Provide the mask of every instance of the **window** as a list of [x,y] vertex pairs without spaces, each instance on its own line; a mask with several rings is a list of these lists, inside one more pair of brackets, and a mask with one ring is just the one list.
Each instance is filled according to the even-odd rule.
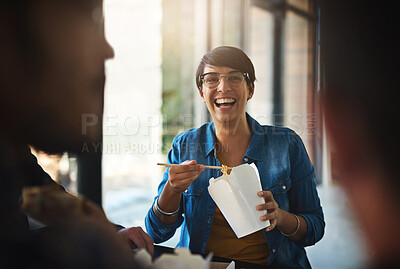
[[248,104],[248,112],[261,124],[274,124],[275,120],[272,114],[273,110],[273,40],[273,28],[274,22],[272,13],[253,5],[250,9],[249,36],[249,56],[253,63],[256,71],[255,94],[256,98],[252,98]]
[[160,110],[161,106],[161,84],[162,80],[161,67],[161,0],[121,0],[104,2],[106,33],[108,39],[115,51],[115,58],[107,62],[106,69],[107,79],[105,93],[105,106],[103,124],[103,151],[102,164],[103,206],[110,220],[127,227],[136,226],[144,226],[144,218],[151,205],[163,170],[155,165],[162,160],[161,145],[162,118]]

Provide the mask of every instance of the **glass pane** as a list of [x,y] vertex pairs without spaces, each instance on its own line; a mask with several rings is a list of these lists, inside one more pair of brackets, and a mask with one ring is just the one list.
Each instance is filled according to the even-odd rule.
[[312,1],[306,0],[288,0],[288,4],[293,6],[304,11],[310,11]]
[[144,1],[140,0],[123,0],[113,1],[109,0],[104,2],[106,35],[115,51],[115,58],[107,62],[107,81],[105,93],[105,104],[103,138],[103,205],[106,212],[111,221],[128,227],[133,226],[144,226],[144,218],[151,205],[158,183],[161,178],[162,169],[156,166],[156,162],[162,161],[161,146],[162,119],[160,111],[161,103],[161,33],[160,29],[161,21],[161,0]]
[[224,0],[223,8],[224,10],[223,26],[224,40],[223,38],[224,45],[236,46],[239,47],[240,43],[241,16],[240,15],[242,11],[242,0]]
[[50,155],[40,151],[36,151],[35,149],[31,147],[31,151],[33,155],[37,158],[38,164],[42,167],[45,172],[49,174],[52,179],[62,186],[69,192],[77,194],[77,163],[76,158],[69,156],[68,153]]
[[273,106],[272,86],[273,64],[273,17],[271,13],[265,10],[253,6],[250,8],[249,23],[249,56],[255,67],[256,74],[255,91],[255,95],[248,103],[248,113],[262,124],[273,124],[272,110]]
[[[199,16],[210,16],[211,22],[211,49],[219,46],[226,45],[240,47],[241,31],[241,14],[243,6],[243,0],[213,0],[209,2],[210,6],[211,15],[206,12]],[[205,23],[202,27],[206,27]]]
[[[189,1],[180,1],[173,0],[163,3],[162,12],[163,19],[162,30],[162,107],[161,107],[163,119],[162,148],[164,154],[167,154],[171,147],[173,138],[178,134],[184,130],[192,128],[194,119],[193,114],[193,109],[194,103],[193,96],[198,97],[194,82],[194,67],[193,63],[194,57],[194,39],[198,36],[193,32],[194,26],[193,17],[194,9],[193,4]],[[196,9],[196,14],[200,11]]]
[[313,155],[312,142],[316,133],[316,116],[313,109],[313,102],[314,98],[313,91],[313,73],[312,58],[313,54],[312,31],[312,26],[307,20],[288,11],[285,24],[284,69],[284,96],[285,118],[285,125],[297,132],[301,137],[311,158]]

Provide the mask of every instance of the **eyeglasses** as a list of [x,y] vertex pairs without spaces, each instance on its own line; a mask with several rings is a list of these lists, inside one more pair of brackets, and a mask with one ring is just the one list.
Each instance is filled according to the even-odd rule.
[[223,77],[225,77],[227,83],[232,87],[236,87],[241,85],[245,79],[246,78],[248,78],[248,73],[244,73],[239,71],[232,71],[226,74],[222,74],[213,72],[207,73],[200,75],[200,78],[208,88],[215,88],[219,85],[222,78]]

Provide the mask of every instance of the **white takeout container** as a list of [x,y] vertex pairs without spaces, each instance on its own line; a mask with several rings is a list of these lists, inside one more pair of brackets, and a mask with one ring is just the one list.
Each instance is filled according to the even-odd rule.
[[150,254],[144,249],[139,250],[139,252],[134,256],[135,261],[139,264],[141,268],[148,269],[210,269],[211,259],[213,255],[211,253],[205,258],[198,254],[192,254],[189,249],[183,248],[176,248],[173,253],[164,253],[159,257],[152,263]]
[[269,220],[261,222],[260,217],[268,213],[266,210],[260,211],[256,210],[256,206],[265,203],[264,198],[258,196],[257,193],[262,190],[258,170],[254,163],[250,164],[244,164],[233,168],[227,180],[225,174],[216,179],[212,178],[209,181],[209,185],[208,190],[212,198],[215,202],[238,238],[240,238],[270,226]]

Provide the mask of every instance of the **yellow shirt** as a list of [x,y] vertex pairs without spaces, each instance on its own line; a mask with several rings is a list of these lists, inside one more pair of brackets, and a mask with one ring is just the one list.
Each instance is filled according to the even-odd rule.
[[[206,248],[205,253],[213,252],[214,256],[254,263],[259,264],[266,265],[268,260],[269,252],[269,248],[266,239],[262,230],[239,239],[235,234],[222,214],[218,207],[216,208],[210,234]],[[218,155],[217,156],[221,163],[225,164]]]

